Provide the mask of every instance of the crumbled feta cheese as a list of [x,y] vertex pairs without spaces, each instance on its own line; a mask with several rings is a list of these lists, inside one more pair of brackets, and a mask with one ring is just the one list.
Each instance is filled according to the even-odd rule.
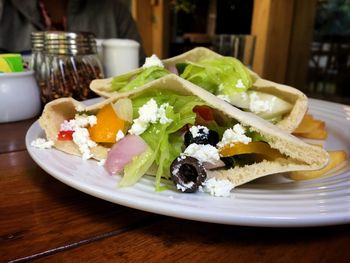
[[90,150],[90,148],[96,146],[96,143],[91,140],[90,138],[88,129],[86,127],[95,125],[97,123],[97,119],[95,115],[80,114],[76,114],[74,119],[68,120],[70,121],[65,120],[60,126],[60,131],[74,131],[72,135],[74,143],[79,147],[79,151],[82,153],[82,157],[84,160],[88,159],[92,157]]
[[245,88],[245,86],[242,80],[243,79],[238,79],[236,84],[235,87],[238,88]]
[[243,134],[245,133],[245,129],[242,125],[238,124],[237,124],[233,126],[233,131],[238,134]]
[[234,143],[242,143],[246,144],[252,141],[253,140],[249,137],[245,135],[245,131],[244,127],[239,124],[235,124],[232,128],[225,130],[222,139],[217,145],[220,149],[226,145],[234,145]]
[[71,121],[64,120],[63,124],[62,122],[60,126],[60,131],[69,131],[74,130],[75,124],[75,120],[69,120]]
[[272,110],[276,97],[272,97],[274,98],[271,100],[261,100],[257,93],[256,92],[252,92],[249,96],[250,100],[249,108],[253,113],[257,113],[272,112]]
[[75,107],[75,108],[77,112],[81,112],[85,111],[85,107],[82,105],[80,104]]
[[148,122],[145,122],[140,119],[134,119],[133,123],[131,127],[128,132],[128,133],[136,135],[140,135],[141,134],[148,128],[149,124]]
[[211,179],[207,179],[204,183],[203,191],[208,193],[211,195],[219,197],[225,197],[230,196],[230,191],[234,188],[234,184],[229,181],[226,179],[222,180],[218,180],[215,178],[209,178]]
[[156,102],[154,99],[150,99],[149,101],[139,108],[138,113],[139,113],[139,117],[138,118],[133,120],[133,123],[131,128],[129,131],[130,134],[140,135],[141,134],[148,128],[150,122],[151,123],[155,123],[157,120],[157,115],[158,107]]
[[122,130],[118,130],[117,134],[116,135],[116,141],[118,141],[125,137],[125,136]]
[[172,175],[177,176],[179,172],[179,166],[175,166],[173,170],[172,171]]
[[157,120],[157,116],[158,106],[155,100],[154,99],[150,99],[147,103],[140,107],[138,112],[139,114],[139,119],[145,122],[155,123]]
[[147,103],[140,107],[138,113],[139,113],[139,117],[138,118],[133,120],[133,124],[128,132],[131,134],[139,135],[143,133],[148,127],[150,123],[155,123],[158,121],[162,124],[170,123],[172,120],[166,117],[166,108],[171,106],[167,103],[163,103],[158,109],[158,105],[154,99],[150,99]]
[[145,62],[142,67],[142,68],[146,68],[154,66],[156,66],[164,68],[164,66],[161,60],[154,54],[150,57],[147,57],[145,60]]
[[192,126],[189,130],[191,133],[193,138],[195,138],[201,136],[203,135],[201,134],[209,134],[209,129],[207,127],[198,125],[196,126]]
[[189,181],[191,182],[180,184],[178,184],[176,185],[177,189],[182,191],[183,192],[184,192],[188,189],[192,187],[193,187],[194,183],[193,181]]
[[189,156],[193,157],[197,159],[201,162],[205,162],[214,163],[220,159],[219,153],[217,148],[209,144],[199,144],[193,143],[189,145],[188,146],[183,153],[183,155]]
[[35,140],[31,142],[31,146],[42,149],[47,149],[52,148],[52,147],[54,144],[55,143],[51,140],[47,140],[43,138],[39,138],[35,139]]
[[90,139],[89,132],[87,129],[88,128],[83,128],[79,127],[78,129],[77,127],[72,135],[74,143],[79,147],[79,150],[82,154],[82,158],[85,160],[89,159],[93,156],[90,151],[90,148],[96,146],[97,144],[93,141]]
[[230,97],[227,95],[217,95],[218,98],[230,103],[231,103]]
[[79,127],[85,127],[89,125],[92,126],[96,124],[97,123],[97,119],[95,115],[91,115],[81,114],[83,115],[76,114],[74,120],[75,118],[75,125]]
[[90,115],[87,117],[87,121],[88,123],[91,127],[94,126],[97,122],[97,117],[94,115]]
[[83,114],[82,115],[76,114],[74,119],[68,120],[70,121],[64,120],[64,121],[60,126],[60,131],[66,131],[75,130],[80,127],[87,127],[88,125],[92,126],[96,124],[97,123],[97,119],[96,116]]
[[158,118],[160,123],[163,124],[169,123],[173,121],[172,120],[168,118],[167,119],[166,112],[166,108],[169,107],[170,107],[168,103],[163,103],[165,104],[162,104],[159,108],[157,112],[157,118]]

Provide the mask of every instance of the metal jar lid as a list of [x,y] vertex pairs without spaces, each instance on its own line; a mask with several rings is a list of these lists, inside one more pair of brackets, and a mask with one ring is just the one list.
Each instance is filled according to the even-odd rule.
[[52,31],[46,31],[44,34],[44,52],[50,54],[75,55],[96,54],[97,52],[95,36],[92,32],[74,32]]
[[31,35],[32,50],[35,51],[42,51],[44,47],[44,32],[40,31],[35,31],[37,32],[32,32]]

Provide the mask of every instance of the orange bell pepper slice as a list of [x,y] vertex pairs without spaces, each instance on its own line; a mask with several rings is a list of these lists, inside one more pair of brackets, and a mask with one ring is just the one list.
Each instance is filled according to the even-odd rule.
[[258,154],[263,155],[269,159],[275,159],[283,156],[279,151],[270,147],[267,143],[259,141],[254,141],[256,142],[251,142],[247,144],[241,143],[237,143],[233,145],[227,145],[218,150],[220,151],[219,152],[222,157],[226,157],[243,154]]
[[125,121],[119,118],[113,108],[112,104],[108,104],[98,111],[96,116],[97,120],[97,123],[91,127],[88,128],[91,139],[96,142],[103,143],[116,143],[116,135],[119,130],[123,131],[125,126]]

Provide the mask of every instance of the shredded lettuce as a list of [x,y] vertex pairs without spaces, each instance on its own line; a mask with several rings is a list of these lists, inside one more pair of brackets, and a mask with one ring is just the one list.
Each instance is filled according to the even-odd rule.
[[188,64],[183,72],[180,76],[216,95],[230,95],[233,93],[247,91],[252,86],[253,80],[247,68],[238,60],[232,57],[221,57],[219,58],[214,58],[206,59],[196,62],[187,62]]
[[124,175],[118,185],[119,187],[123,187],[130,186],[136,183],[147,171],[155,160],[155,153],[152,149],[148,147],[145,152],[141,154],[134,157],[132,161],[124,167]]
[[168,179],[170,178],[170,166],[173,160],[180,155],[182,151],[183,139],[178,131],[187,124],[195,124],[196,115],[193,111],[193,108],[198,105],[206,105],[202,100],[195,96],[183,96],[170,91],[152,91],[143,94],[133,99],[133,106],[134,118],[138,118],[138,109],[148,101],[151,99],[155,100],[159,106],[166,102],[170,105],[166,109],[166,117],[173,121],[163,124],[158,122],[153,124],[151,123],[145,132],[140,135],[148,145],[151,152],[142,156],[134,158],[131,163],[128,164],[124,171],[123,179],[120,184],[124,186],[137,182],[142,176],[141,172],[145,173],[154,161],[158,168],[156,174],[155,187],[157,192],[163,190],[164,188],[161,184],[161,177]]
[[249,129],[248,129],[245,134],[247,136],[251,138],[253,142],[254,141],[265,141],[265,142],[267,141],[265,137],[259,133],[255,131],[253,131]]
[[153,66],[151,67],[145,68],[141,68],[136,72],[131,72],[118,76],[114,77],[112,80],[111,86],[113,91],[117,91],[122,92],[129,91],[141,86],[153,80],[159,79],[160,78],[170,73],[169,71],[164,68],[157,66]]

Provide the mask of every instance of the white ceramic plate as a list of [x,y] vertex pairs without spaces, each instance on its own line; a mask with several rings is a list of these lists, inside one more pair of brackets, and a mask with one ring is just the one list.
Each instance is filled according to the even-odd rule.
[[[281,175],[274,175],[263,178],[234,189],[230,197],[213,197],[205,193],[185,194],[170,190],[158,193],[154,191],[153,177],[145,177],[133,187],[120,189],[116,187],[119,177],[110,175],[93,160],[84,161],[80,158],[63,153],[54,149],[42,150],[30,146],[31,141],[39,137],[44,137],[44,133],[36,121],[28,131],[26,137],[26,143],[29,153],[36,163],[51,175],[66,184],[83,192],[114,203],[146,211],[175,217],[207,222],[237,225],[284,227],[331,225],[337,224],[350,223],[350,162],[348,161],[336,168],[329,176],[312,180],[295,182],[287,179]],[[329,150],[344,150],[350,155],[350,107],[334,103],[310,99],[310,111],[315,117],[326,121],[329,136],[324,147]]]

